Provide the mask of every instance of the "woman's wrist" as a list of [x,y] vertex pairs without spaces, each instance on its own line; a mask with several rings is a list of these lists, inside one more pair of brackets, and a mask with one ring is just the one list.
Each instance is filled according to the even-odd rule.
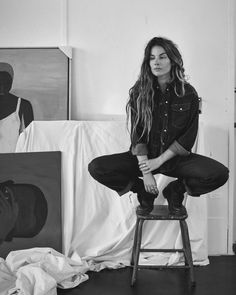
[[167,161],[176,155],[172,150],[167,149],[167,150],[158,157],[157,158],[158,164],[159,162],[161,166],[162,165]]
[[159,167],[165,162],[164,159],[165,158],[161,155],[159,156],[156,158],[155,157],[156,166]]
[[147,155],[139,155],[137,156],[138,162],[139,163],[140,163],[145,160],[149,160],[148,159]]

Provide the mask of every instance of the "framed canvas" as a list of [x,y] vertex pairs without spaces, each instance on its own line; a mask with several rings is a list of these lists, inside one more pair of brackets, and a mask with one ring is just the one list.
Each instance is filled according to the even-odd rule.
[[43,120],[65,120],[70,119],[70,67],[72,55],[71,47],[45,47],[43,48],[0,48],[0,63],[7,63],[12,66],[14,73],[13,83],[10,92],[18,97],[24,98],[31,103],[34,115],[34,120],[38,121]]
[[62,234],[61,211],[61,152],[30,152],[28,153],[12,153],[0,154],[0,164],[1,168],[0,173],[0,257],[6,258],[10,251],[38,247],[50,247],[62,253]]

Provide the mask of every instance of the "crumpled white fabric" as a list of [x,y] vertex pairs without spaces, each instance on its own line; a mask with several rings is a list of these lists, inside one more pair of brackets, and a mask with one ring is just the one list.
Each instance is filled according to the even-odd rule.
[[56,295],[57,293],[56,287],[64,289],[72,288],[77,286],[88,279],[88,275],[84,273],[89,269],[88,263],[81,261],[75,261],[67,257],[51,248],[32,248],[29,249],[10,252],[5,261],[1,258],[0,263],[0,294],[3,295],[46,295]]

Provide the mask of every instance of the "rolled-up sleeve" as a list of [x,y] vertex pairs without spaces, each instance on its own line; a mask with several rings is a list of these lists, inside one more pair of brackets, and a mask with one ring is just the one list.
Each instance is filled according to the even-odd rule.
[[175,140],[170,146],[169,148],[174,154],[178,155],[185,156],[190,154],[191,153],[187,150]]
[[[137,125],[136,130],[137,131],[133,133],[133,138],[131,138],[131,150],[132,154],[137,156],[140,155],[147,155],[148,153],[147,141],[147,137],[144,133],[143,135],[143,127],[140,121]],[[131,110],[131,125],[133,129],[134,121],[134,112],[135,111]]]
[[182,134],[177,138],[175,144],[174,142],[173,148],[175,148],[178,154],[181,155],[189,153],[194,144],[197,134],[198,130],[199,112],[199,97],[194,92],[191,104],[190,116],[189,121],[185,128],[184,129]]
[[136,156],[141,155],[139,156],[143,155],[147,155],[148,153],[148,151],[147,144],[143,143],[139,143],[134,146],[132,146],[131,151],[133,155],[138,155]]

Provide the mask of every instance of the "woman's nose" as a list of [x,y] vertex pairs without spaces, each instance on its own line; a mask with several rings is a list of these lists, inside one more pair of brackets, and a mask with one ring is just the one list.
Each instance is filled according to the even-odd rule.
[[157,57],[154,61],[154,64],[157,65],[158,65],[160,61],[159,60]]

